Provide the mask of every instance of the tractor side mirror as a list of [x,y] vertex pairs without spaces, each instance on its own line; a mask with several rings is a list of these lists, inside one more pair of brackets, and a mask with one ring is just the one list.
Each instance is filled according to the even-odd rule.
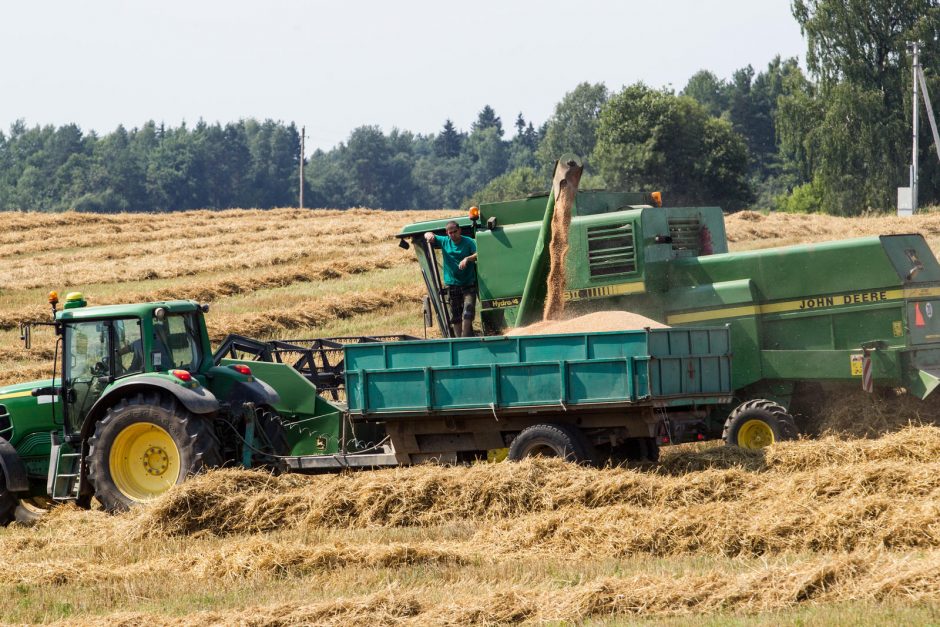
[[31,349],[31,327],[29,323],[26,323],[20,323],[20,338],[24,343],[26,349]]

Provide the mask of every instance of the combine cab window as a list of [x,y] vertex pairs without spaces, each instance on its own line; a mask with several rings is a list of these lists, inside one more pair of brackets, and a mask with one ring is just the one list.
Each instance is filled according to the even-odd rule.
[[182,369],[192,371],[197,371],[202,358],[200,347],[200,338],[199,327],[192,313],[183,315],[167,315],[162,321],[154,317],[153,322],[154,335],[152,344],[153,348],[151,356],[154,369],[159,370]]

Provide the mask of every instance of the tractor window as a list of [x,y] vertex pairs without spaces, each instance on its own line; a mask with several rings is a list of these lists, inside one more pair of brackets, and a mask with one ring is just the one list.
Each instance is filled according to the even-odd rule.
[[152,360],[156,370],[182,369],[194,372],[198,369],[201,359],[199,327],[192,313],[182,315],[167,315],[163,320],[153,319],[154,336]]
[[71,429],[78,430],[88,411],[101,394],[110,376],[110,334],[107,322],[101,321],[69,324],[65,329],[65,364],[66,410]]
[[71,325],[69,329],[67,350],[68,364],[67,376],[70,381],[90,381],[92,377],[107,374],[108,370],[107,364],[109,355],[108,346],[108,333],[106,323],[102,322],[88,322]]
[[113,325],[115,334],[116,368],[115,375],[120,376],[143,372],[143,349],[141,339],[142,335],[140,320],[136,318],[114,320]]

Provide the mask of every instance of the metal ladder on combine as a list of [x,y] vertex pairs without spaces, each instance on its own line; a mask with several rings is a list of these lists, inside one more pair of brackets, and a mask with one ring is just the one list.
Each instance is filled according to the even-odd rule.
[[55,501],[69,501],[77,499],[79,487],[79,468],[81,453],[67,452],[60,441],[57,432],[51,432],[51,439],[50,462],[47,481],[47,494]]

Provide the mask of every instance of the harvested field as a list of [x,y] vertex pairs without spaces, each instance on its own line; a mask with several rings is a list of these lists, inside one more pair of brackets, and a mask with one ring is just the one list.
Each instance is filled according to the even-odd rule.
[[[196,478],[149,506],[118,516],[66,506],[54,510],[36,526],[1,528],[0,623],[210,625],[378,624],[387,625],[546,623],[867,624],[940,623],[940,422],[931,404],[833,389],[801,428],[822,438],[780,444],[758,453],[707,444],[667,448],[660,465],[592,470],[549,460],[449,468],[432,466],[308,477],[222,469]],[[93,304],[163,298],[195,298],[212,303],[208,318],[215,341],[228,332],[283,339],[360,333],[422,333],[420,302],[423,286],[411,251],[400,250],[391,236],[405,223],[448,216],[451,212],[279,211],[188,212],[168,215],[8,214],[0,241],[0,384],[48,376],[54,345],[48,329],[35,330],[32,351],[23,351],[16,327],[21,319],[47,319],[46,291],[81,290]],[[895,232],[920,231],[940,251],[940,213],[902,220],[892,217],[841,218],[741,213],[726,221],[732,250]],[[657,326],[641,316],[624,312],[598,312],[521,329],[527,334]]]

